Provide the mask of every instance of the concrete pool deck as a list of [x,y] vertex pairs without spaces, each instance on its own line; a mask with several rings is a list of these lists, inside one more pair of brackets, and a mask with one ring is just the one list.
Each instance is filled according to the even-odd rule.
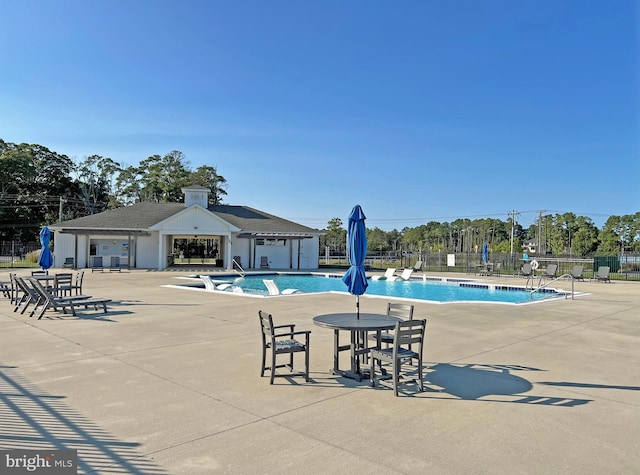
[[[333,348],[333,332],[313,325],[313,315],[354,310],[354,296],[331,294],[256,299],[163,287],[191,272],[134,272],[85,274],[85,294],[114,299],[109,314],[84,310],[76,317],[49,312],[40,321],[15,313],[6,298],[0,305],[0,448],[78,448],[82,462],[79,473],[186,474],[237,473],[473,473],[636,473],[640,472],[640,284],[631,282],[576,282],[576,290],[591,294],[578,298],[523,306],[473,303],[441,305],[415,302],[415,318],[427,317],[425,393],[408,384],[397,399],[391,389],[329,375]],[[275,323],[296,323],[298,329],[311,329],[311,380],[279,378],[273,386],[259,376],[260,355],[259,308],[274,314]],[[361,297],[362,312],[385,312],[386,299]],[[474,277],[479,280],[524,285],[524,279],[509,277]],[[9,280],[6,270],[0,280]]]

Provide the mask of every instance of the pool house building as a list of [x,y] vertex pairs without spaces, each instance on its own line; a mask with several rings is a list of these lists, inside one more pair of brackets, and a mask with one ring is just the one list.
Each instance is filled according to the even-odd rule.
[[54,267],[62,267],[72,261],[76,268],[107,267],[114,262],[125,268],[165,269],[169,267],[194,266],[252,269],[268,268],[275,269],[317,269],[319,265],[319,237],[322,232],[246,206],[208,204],[209,189],[198,186],[182,188],[184,195],[184,203],[142,202],[63,222],[49,226],[54,233]]

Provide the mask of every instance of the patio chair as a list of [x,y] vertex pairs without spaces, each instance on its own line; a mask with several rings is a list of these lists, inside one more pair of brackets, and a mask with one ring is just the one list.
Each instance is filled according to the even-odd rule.
[[492,271],[493,275],[500,276],[501,274],[501,264],[502,263],[498,262],[494,264],[493,269]]
[[69,308],[73,316],[76,316],[76,308],[84,306],[87,310],[91,305],[96,311],[99,305],[103,307],[104,313],[107,313],[107,304],[112,299],[96,298],[91,296],[83,295],[68,297],[57,297],[49,292],[37,279],[29,279],[34,290],[40,295],[41,299],[29,316],[33,316],[39,304],[43,304],[38,316],[38,320],[43,317],[47,309],[52,308],[56,311],[60,308],[66,314],[66,309]]
[[59,273],[54,275],[54,282],[53,293],[55,296],[62,297],[67,295],[72,296],[73,278],[73,273]]
[[556,264],[548,264],[546,268],[544,270],[539,279],[539,283],[546,279],[551,279],[551,280],[556,278],[556,276],[558,265]]
[[[393,344],[390,348],[382,348],[378,347],[370,349],[370,356],[372,359],[370,373],[370,383],[373,388],[376,384],[375,369],[375,361],[390,363],[392,367],[394,396],[398,396],[398,388],[400,377],[400,372],[403,364],[413,364],[413,360],[417,359],[417,367],[418,377],[416,381],[420,391],[424,391],[423,380],[423,371],[422,364],[424,340],[426,325],[426,319],[410,320],[397,322],[395,328],[395,336]],[[414,344],[419,345],[416,352],[410,346]]]
[[261,256],[260,267],[262,269],[268,269],[270,268],[269,261],[267,256]]
[[92,273],[98,271],[102,272],[104,271],[103,262],[103,257],[101,256],[92,256],[92,264],[91,269],[92,267]]
[[73,257],[66,257],[65,260],[63,264],[63,268],[69,268],[73,269],[75,266]]
[[524,277],[531,277],[533,272],[532,267],[530,263],[523,263],[520,269],[520,275]]
[[386,280],[394,276],[395,272],[396,272],[396,268],[387,268],[384,274],[385,275],[379,276],[381,275],[376,275],[372,277],[372,280]]
[[600,266],[597,271],[596,275],[594,276],[595,280],[603,282],[610,282],[610,276],[609,278],[610,271],[610,267],[608,266]]
[[267,288],[268,292],[268,295],[272,296],[281,295],[290,295],[296,293],[301,293],[301,291],[297,289],[289,288],[285,289],[281,291],[277,285],[274,280],[263,279],[263,282]]
[[11,300],[11,292],[10,283],[6,282],[0,282],[0,291],[2,292],[3,296]]
[[[264,377],[265,370],[270,370],[270,384],[273,384],[275,377],[292,377],[303,376],[308,383],[309,381],[309,349],[310,331],[295,331],[295,324],[274,325],[272,315],[259,309],[259,318],[261,326],[262,344],[262,354],[261,377]],[[304,352],[305,356],[305,370],[302,372],[294,372],[294,353]],[[289,364],[277,364],[276,357],[282,354],[289,354]],[[288,368],[291,373],[277,374],[276,368]],[[266,367],[266,358],[268,349],[271,354],[270,361],[270,365]],[[296,336],[304,336],[304,343],[295,339]]]
[[121,272],[120,257],[118,256],[111,256],[110,261],[109,271],[112,272]]
[[583,273],[584,271],[584,266],[582,265],[574,265],[571,272],[571,275],[574,280],[579,280],[584,281]]
[[[414,305],[397,303],[387,303],[387,310],[386,314],[389,316],[396,317],[406,320],[413,320]],[[387,349],[394,341],[394,334],[384,330],[380,335],[380,343],[385,343]],[[369,334],[369,340],[376,341],[378,340],[377,334]]]
[[76,296],[77,295],[81,295],[82,293],[83,286],[84,270],[78,270],[75,275],[75,280],[74,282],[71,286],[72,291],[74,291]]
[[406,281],[410,280],[410,278],[413,272],[413,268],[408,268],[403,270],[402,274],[399,276],[392,276],[387,279],[389,281],[394,281],[401,280]]

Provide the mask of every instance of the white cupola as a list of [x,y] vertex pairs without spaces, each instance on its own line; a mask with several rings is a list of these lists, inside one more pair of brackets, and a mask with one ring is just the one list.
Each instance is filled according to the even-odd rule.
[[181,189],[184,194],[185,207],[190,207],[195,204],[199,205],[207,210],[208,204],[208,196],[210,192],[208,188],[197,185],[192,185],[194,186],[185,187]]

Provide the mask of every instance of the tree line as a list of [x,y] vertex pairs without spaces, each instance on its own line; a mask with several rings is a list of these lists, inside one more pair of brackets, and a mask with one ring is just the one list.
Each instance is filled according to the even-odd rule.
[[42,225],[97,213],[141,201],[164,202],[178,202],[182,200],[181,188],[191,185],[199,185],[210,189],[210,204],[220,204],[226,194],[227,180],[217,173],[216,166],[202,165],[194,170],[182,152],[175,150],[163,155],[153,155],[143,160],[136,166],[126,166],[108,157],[92,155],[76,162],[66,155],[53,151],[42,145],[25,143],[17,144],[0,140],[0,240],[13,240],[30,241],[35,239]]
[[[92,214],[142,201],[165,202],[178,202],[182,200],[182,187],[199,184],[210,190],[209,204],[220,204],[226,194],[227,182],[214,166],[206,165],[193,169],[183,153],[175,150],[163,155],[151,155],[136,166],[126,166],[108,157],[92,155],[75,162],[66,155],[53,151],[42,145],[6,142],[0,139],[0,240],[35,240],[42,225]],[[491,252],[520,253],[531,243],[536,244],[536,252],[544,254],[585,256],[596,253],[607,255],[640,251],[640,211],[632,215],[610,216],[602,228],[598,229],[590,218],[569,213],[540,216],[537,223],[525,228],[511,218],[504,221],[492,218],[476,219],[457,219],[451,222],[431,222],[411,228],[388,231],[375,227],[367,230],[369,252],[390,253],[407,252],[478,252],[486,241]],[[346,246],[346,230],[340,218],[334,218],[328,222],[321,240],[321,249],[328,247],[331,253],[344,254]]]
[[[481,252],[484,243],[488,244],[490,252],[509,253],[520,253],[533,250],[536,254],[586,256],[595,255],[614,255],[640,252],[640,212],[630,215],[610,216],[600,230],[589,217],[569,213],[543,215],[533,224],[525,228],[511,218],[504,221],[492,218],[474,219],[457,219],[451,222],[440,222],[432,221],[416,227],[406,227],[401,230],[385,231],[377,227],[367,229],[368,253],[398,255],[402,252],[422,253],[435,252],[463,253],[468,252]],[[332,254],[344,255],[346,251],[346,240],[347,232],[340,218],[333,218],[328,223],[321,241],[321,249],[327,247]]]

